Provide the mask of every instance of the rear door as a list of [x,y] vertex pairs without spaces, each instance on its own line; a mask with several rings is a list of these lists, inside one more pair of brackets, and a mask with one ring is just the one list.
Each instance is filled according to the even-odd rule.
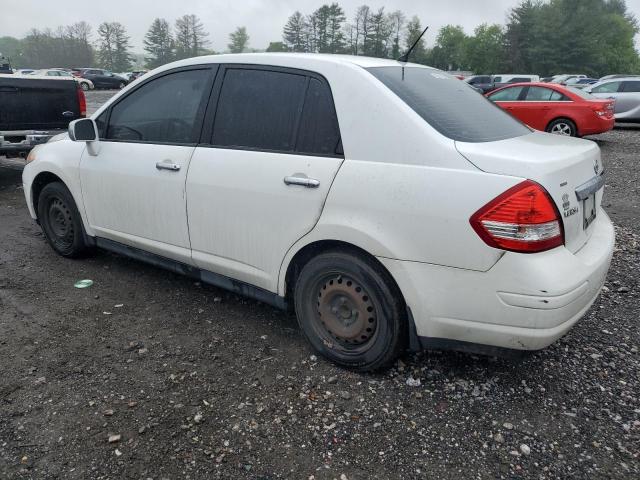
[[203,142],[194,153],[187,182],[188,220],[194,263],[201,268],[237,279],[275,292],[280,265],[290,247],[313,228],[319,217],[332,182],[343,161],[340,132],[330,87],[324,78],[309,72],[272,67],[228,65],[219,73],[204,128]]
[[17,76],[0,78],[0,130],[43,130],[66,129],[71,121],[80,118],[80,108],[76,82],[72,80],[47,79]]
[[640,80],[635,80],[633,81],[624,81],[622,84],[621,89],[616,100],[616,112],[623,114],[626,118],[633,119],[640,119]]
[[215,68],[205,65],[164,72],[127,93],[96,119],[101,136],[97,155],[90,155],[86,148],[81,159],[80,176],[84,204],[89,222],[97,236],[152,252],[185,263],[192,263],[187,221],[185,184],[190,161],[201,132],[203,116],[211,90]]
[[565,107],[569,106],[571,102],[569,98],[554,90],[546,87],[530,86],[525,91],[523,101],[519,102],[516,108],[518,117],[525,123],[536,130],[544,131],[550,122],[554,119],[562,116],[562,112],[566,111]]
[[610,81],[597,86],[593,87],[590,93],[598,98],[616,100],[615,113],[617,114],[623,112],[621,105],[617,104],[620,97],[620,93],[619,93],[622,88],[622,81]]

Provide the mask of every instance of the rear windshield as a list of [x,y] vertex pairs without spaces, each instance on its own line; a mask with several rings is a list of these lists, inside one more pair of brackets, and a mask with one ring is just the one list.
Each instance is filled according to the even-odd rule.
[[589,100],[595,100],[598,98],[580,89],[569,86],[564,87],[574,94],[584,99]]
[[367,70],[397,95],[430,125],[444,136],[456,141],[477,143],[502,140],[525,135],[531,132],[529,129],[460,80],[437,70],[417,67],[392,66],[368,68]]

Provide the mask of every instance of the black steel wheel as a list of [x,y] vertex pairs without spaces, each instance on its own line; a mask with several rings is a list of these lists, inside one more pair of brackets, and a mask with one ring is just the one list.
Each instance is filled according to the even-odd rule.
[[334,251],[322,254],[309,261],[303,268],[297,280],[294,293],[296,313],[301,327],[312,346],[322,355],[340,365],[364,371],[378,370],[385,367],[396,358],[405,346],[407,329],[404,303],[397,287],[386,271],[373,260],[355,252]]
[[37,211],[40,224],[46,239],[53,249],[62,256],[71,258],[82,256],[91,250],[86,241],[86,236],[83,228],[82,221],[72,196],[66,186],[58,182],[46,184],[42,190],[38,200]]

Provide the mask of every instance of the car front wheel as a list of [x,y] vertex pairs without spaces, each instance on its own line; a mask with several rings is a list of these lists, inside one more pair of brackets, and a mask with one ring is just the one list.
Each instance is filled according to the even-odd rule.
[[89,84],[83,82],[82,84],[81,82],[81,87],[83,91],[88,91],[90,89]]
[[85,240],[85,236],[81,218],[71,194],[64,184],[57,182],[46,184],[39,196],[37,208],[40,224],[47,241],[56,252],[62,256],[70,258],[80,257],[88,253],[91,249]]
[[374,371],[388,366],[402,351],[406,345],[407,329],[406,310],[399,290],[387,272],[373,260],[356,252],[334,251],[321,254],[308,262],[301,271],[296,283],[294,293],[296,314],[301,328],[315,350],[328,359],[342,366],[362,371]]

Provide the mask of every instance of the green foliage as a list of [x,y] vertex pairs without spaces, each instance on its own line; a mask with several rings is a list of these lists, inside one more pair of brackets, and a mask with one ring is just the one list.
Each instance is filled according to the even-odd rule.
[[131,70],[131,56],[129,52],[130,44],[130,40],[126,33],[125,27],[118,22],[104,22],[98,28],[99,43],[98,58],[101,67],[116,72],[121,72]]
[[184,59],[204,55],[208,53],[207,49],[210,43],[207,38],[208,34],[205,30],[203,25],[198,16],[192,14],[190,15],[185,15],[176,20],[175,27],[174,43],[175,47],[174,54],[176,59]]
[[634,38],[638,30],[637,22],[633,16],[627,12],[624,0],[552,0],[548,2],[525,0],[511,12],[508,20],[505,45],[508,63],[513,71],[536,72],[545,76],[558,73],[582,73],[596,77],[609,73],[631,73],[638,70],[638,54],[634,45]]
[[234,32],[229,35],[230,41],[228,45],[229,51],[232,53],[242,53],[247,49],[249,41],[249,36],[246,27],[238,27]]
[[[407,25],[407,32],[405,40],[405,52],[413,45],[422,33],[424,29],[418,17],[414,15]],[[426,48],[426,44],[424,38],[418,42],[411,55],[410,61],[416,63],[428,63],[429,59],[429,54]]]
[[91,65],[94,59],[94,52],[90,42],[91,27],[83,21],[66,27],[60,27],[54,31],[32,29],[25,38],[21,40],[14,39],[10,37],[3,37],[0,41],[0,52],[10,59],[14,68],[28,68],[65,67]]
[[461,26],[448,25],[441,28],[437,36],[436,43],[431,53],[431,62],[433,66],[445,70],[464,70],[467,66],[466,62],[467,52],[467,47],[473,40],[468,38]]
[[174,41],[169,23],[164,19],[156,18],[149,29],[144,39],[144,49],[147,54],[145,58],[147,68],[152,69],[173,61],[175,57],[174,49],[175,47]]
[[506,63],[505,36],[503,28],[499,25],[494,25],[482,24],[475,29],[474,36],[468,38],[465,45],[464,62],[464,67],[478,74],[493,74],[507,69]]
[[288,52],[289,50],[287,46],[282,42],[271,42],[266,50],[266,52]]

